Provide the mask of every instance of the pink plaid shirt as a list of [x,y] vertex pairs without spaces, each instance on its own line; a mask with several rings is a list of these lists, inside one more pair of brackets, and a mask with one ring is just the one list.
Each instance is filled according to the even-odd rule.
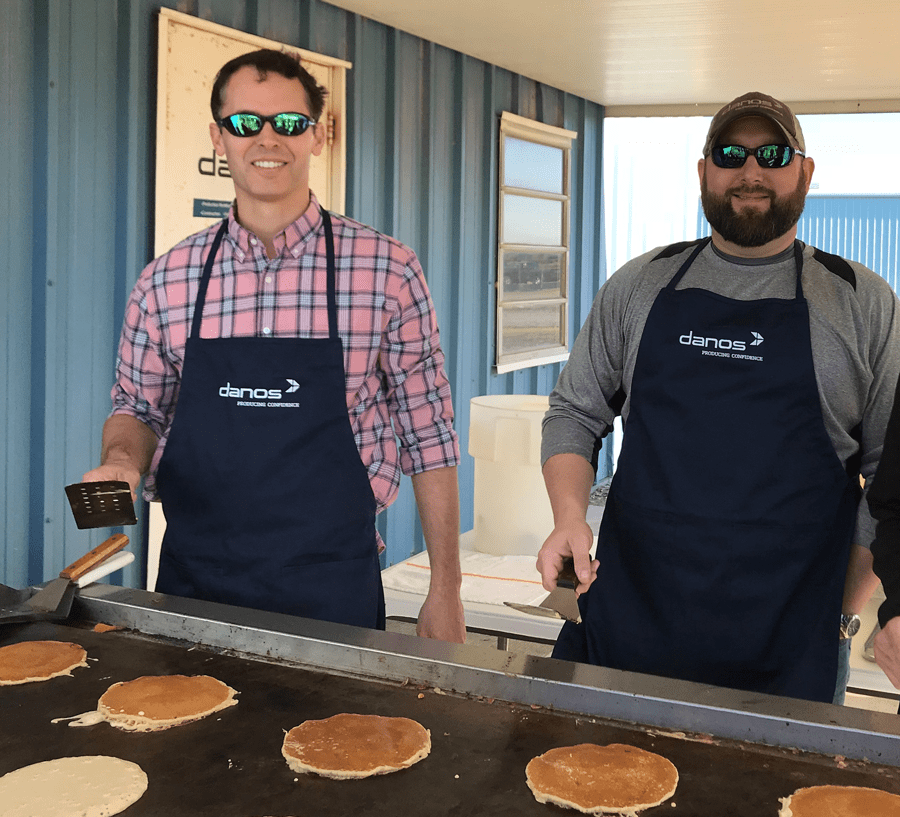
[[[346,217],[332,215],[336,256],[338,329],[343,344],[348,414],[363,464],[367,467],[379,513],[396,498],[401,473],[412,474],[459,463],[458,439],[453,427],[453,409],[434,310],[420,264],[412,251],[395,240]],[[325,236],[318,202],[313,195],[308,210],[274,239],[279,256],[269,261],[262,243],[235,220],[233,209],[211,274],[201,328],[201,337],[328,337]],[[129,414],[147,424],[160,437],[144,487],[145,499],[156,499],[155,476],[175,412],[187,338],[202,268],[219,223],[186,239],[145,267],[128,301],[120,343],[112,414]]]

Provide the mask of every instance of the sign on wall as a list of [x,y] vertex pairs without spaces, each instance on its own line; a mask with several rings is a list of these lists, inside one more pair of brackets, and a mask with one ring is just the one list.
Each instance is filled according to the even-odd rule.
[[183,238],[208,226],[224,217],[235,195],[226,160],[215,153],[209,135],[211,88],[218,70],[230,59],[259,48],[271,48],[298,54],[304,66],[328,91],[322,119],[329,131],[329,137],[321,156],[311,158],[310,186],[325,208],[338,212],[344,210],[345,136],[343,127],[345,106],[345,73],[350,63],[242,32],[164,8],[160,10],[159,27],[154,255],[162,254]]

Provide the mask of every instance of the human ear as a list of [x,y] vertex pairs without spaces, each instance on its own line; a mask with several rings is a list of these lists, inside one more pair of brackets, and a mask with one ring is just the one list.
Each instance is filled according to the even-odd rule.
[[813,159],[809,157],[803,157],[802,167],[804,172],[806,188],[806,192],[808,193],[810,188],[815,168],[815,164]]
[[327,132],[327,120],[324,122],[318,122],[313,128],[313,145],[311,149],[312,155],[319,156],[324,148]]
[[209,130],[212,143],[216,153],[220,156],[224,156],[225,152],[224,143],[222,137],[222,129],[217,123],[213,122],[209,124]]

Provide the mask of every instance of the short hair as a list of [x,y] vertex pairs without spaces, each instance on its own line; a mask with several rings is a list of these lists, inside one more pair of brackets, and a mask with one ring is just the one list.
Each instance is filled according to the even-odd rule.
[[270,49],[262,49],[241,55],[227,62],[219,71],[214,82],[211,95],[211,109],[214,121],[218,122],[224,102],[225,91],[229,80],[241,68],[249,66],[257,70],[260,81],[264,81],[270,72],[278,74],[288,79],[296,79],[301,83],[306,93],[311,115],[318,122],[324,108],[327,91],[301,64],[299,57],[289,53]]

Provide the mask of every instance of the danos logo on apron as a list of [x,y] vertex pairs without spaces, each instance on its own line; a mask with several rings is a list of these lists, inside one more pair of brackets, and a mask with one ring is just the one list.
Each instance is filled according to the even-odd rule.
[[749,330],[753,340],[747,341],[696,334],[691,330],[679,336],[678,340],[679,344],[687,346],[695,346],[703,348],[702,355],[757,361],[762,362],[764,358],[760,355],[753,355],[731,354],[731,352],[745,352],[749,346],[760,346],[764,340],[763,336],[757,331]]
[[301,404],[297,402],[259,402],[262,401],[281,401],[284,394],[291,394],[300,388],[299,382],[291,378],[285,378],[288,384],[288,389],[280,389],[260,387],[243,387],[233,386],[229,381],[217,391],[220,398],[235,398],[237,406],[296,408]]

